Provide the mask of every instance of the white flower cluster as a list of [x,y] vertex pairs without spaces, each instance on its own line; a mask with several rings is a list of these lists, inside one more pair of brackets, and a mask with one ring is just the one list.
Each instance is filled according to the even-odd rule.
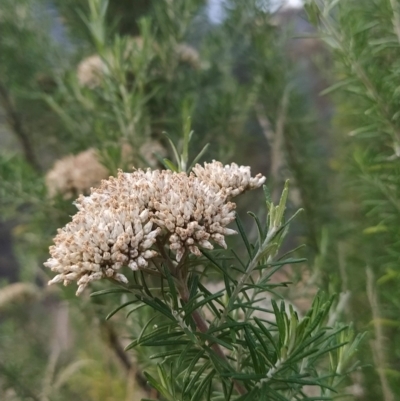
[[122,266],[128,266],[133,270],[147,267],[149,259],[156,257],[158,253],[152,247],[161,235],[179,263],[186,251],[200,256],[199,247],[213,249],[212,241],[226,248],[225,236],[236,232],[226,227],[235,217],[235,204],[228,200],[247,189],[258,188],[266,180],[261,174],[251,179],[250,168],[233,165],[223,167],[218,161],[203,166],[197,165],[189,176],[184,173],[174,173],[170,171],[148,170],[138,170],[131,173],[120,172],[117,178],[112,177],[108,180],[103,180],[100,187],[92,190],[91,196],[81,196],[76,203],[79,210],[70,223],[60,230],[55,238],[55,245],[50,247],[51,258],[44,264],[59,274],[48,284],[62,282],[66,285],[73,281],[78,281],[78,296],[90,281],[108,277],[127,283],[126,277],[119,272]]
[[239,166],[235,163],[225,166],[220,162],[214,161],[211,163],[205,163],[204,167],[198,164],[192,169],[198,178],[212,186],[216,186],[227,191],[228,197],[234,197],[247,190],[251,190],[260,187],[265,181],[265,177],[258,173],[255,177],[251,177],[251,170],[249,166]]

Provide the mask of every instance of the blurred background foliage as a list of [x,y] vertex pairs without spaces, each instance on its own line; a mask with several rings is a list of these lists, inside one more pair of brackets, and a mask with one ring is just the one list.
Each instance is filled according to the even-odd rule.
[[[285,179],[290,178],[292,189],[289,208],[303,207],[305,211],[290,235],[286,249],[305,243],[299,255],[308,257],[308,265],[282,268],[280,279],[296,283],[283,294],[300,311],[307,309],[317,288],[341,294],[341,310],[347,320],[353,320],[357,331],[370,331],[361,351],[362,368],[349,378],[348,396],[361,400],[397,400],[400,396],[399,190],[400,128],[399,124],[400,6],[398,0],[348,1],[312,0],[305,3],[305,10],[274,6],[267,1],[243,0],[210,1],[200,0],[131,1],[127,0],[1,0],[0,13],[0,400],[133,400],[158,396],[147,385],[138,366],[151,368],[153,362],[145,352],[134,354],[122,351],[132,335],[138,335],[149,311],[130,315],[128,329],[123,318],[116,316],[105,323],[103,318],[113,305],[87,299],[76,301],[72,289],[47,289],[48,274],[41,268],[53,236],[74,212],[73,200],[119,168],[161,167],[163,157],[173,158],[165,132],[178,143],[189,115],[195,134],[191,149],[194,155],[210,143],[202,159],[242,163],[266,174],[273,201],[277,201]],[[239,203],[240,214],[257,201],[254,196]]]

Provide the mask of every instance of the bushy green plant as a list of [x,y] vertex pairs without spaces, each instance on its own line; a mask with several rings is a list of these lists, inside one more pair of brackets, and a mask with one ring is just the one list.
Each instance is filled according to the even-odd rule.
[[[247,201],[260,217],[238,223],[239,239],[230,239],[228,250],[203,250],[202,255],[184,255],[179,269],[167,247],[156,243],[151,250],[166,254],[155,265],[132,274],[126,286],[110,289],[108,284],[94,283],[99,291],[95,297],[75,300],[71,286],[55,292],[42,288],[42,303],[33,306],[47,313],[46,304],[61,311],[64,298],[73,304],[72,323],[67,326],[75,343],[58,354],[57,347],[46,347],[48,336],[20,347],[10,334],[13,328],[36,335],[41,320],[27,319],[29,324],[11,325],[8,314],[0,330],[6,337],[1,368],[6,380],[0,382],[5,399],[108,399],[137,396],[123,387],[123,381],[139,386],[148,397],[171,399],[331,399],[341,387],[342,376],[360,338],[354,336],[350,328],[334,324],[343,309],[328,296],[308,297],[308,312],[301,314],[291,302],[288,283],[278,273],[296,261],[304,266],[306,260],[287,256],[288,245],[278,251],[289,226],[283,217],[288,195],[286,186],[280,203],[280,191],[287,175],[293,177],[307,213],[295,230],[308,233],[307,239],[317,254],[320,231],[330,211],[327,186],[312,144],[317,136],[314,123],[307,116],[308,108],[295,71],[285,52],[290,30],[277,26],[258,1],[231,1],[226,8],[224,21],[214,26],[205,19],[205,1],[197,0],[138,2],[91,0],[83,3],[73,0],[57,2],[56,12],[63,19],[61,40],[51,36],[54,22],[45,11],[47,2],[3,1],[0,7],[0,58],[0,100],[11,130],[21,144],[21,155],[11,155],[3,148],[0,157],[0,218],[14,220],[15,249],[21,265],[20,278],[43,286],[48,281],[48,272],[42,268],[52,236],[76,213],[71,201],[119,170],[131,171],[132,165],[190,172],[195,162],[208,158],[245,163],[263,140],[269,144],[251,163],[270,167],[271,199],[261,204],[261,191]],[[23,357],[43,369],[27,369],[29,380],[22,384],[15,373],[23,374]],[[188,141],[199,156],[191,164]],[[115,312],[130,305],[127,320]],[[287,202],[289,210],[297,209],[298,199]],[[9,358],[12,343],[18,365]],[[100,361],[96,366],[81,361],[89,358]],[[125,344],[137,352],[124,353]],[[113,391],[102,391],[111,382]],[[90,350],[84,349],[87,341],[92,342]],[[259,299],[271,294],[265,304]],[[315,286],[311,281],[304,291]]]
[[[360,328],[370,322],[374,329],[374,340],[370,342],[371,348],[364,353],[364,362],[374,364],[376,370],[366,369],[366,399],[377,399],[394,400],[400,396],[398,367],[399,311],[399,231],[397,225],[399,217],[399,117],[398,79],[399,75],[400,18],[398,2],[389,0],[361,2],[355,1],[322,1],[317,0],[307,2],[307,8],[310,18],[319,29],[321,37],[331,48],[335,63],[333,85],[324,92],[331,93],[336,103],[336,127],[341,154],[335,157],[340,164],[340,184],[337,188],[340,195],[340,212],[342,219],[339,230],[344,234],[346,263],[349,267],[347,274],[349,287],[353,292],[353,314],[357,316]],[[371,308],[360,313],[359,305],[370,302]]]
[[[310,310],[302,317],[284,300],[276,301],[280,287],[289,283],[272,283],[271,279],[281,266],[303,261],[279,254],[279,249],[294,215],[286,221],[285,212],[288,190],[287,184],[278,205],[273,204],[266,192],[267,219],[265,224],[253,214],[258,230],[258,240],[252,245],[239,219],[235,221],[248,255],[241,258],[233,249],[213,250],[215,242],[225,248],[224,235],[233,234],[232,229],[222,228],[233,219],[231,199],[247,189],[259,187],[265,179],[259,176],[251,179],[249,169],[235,165],[223,166],[215,162],[203,167],[197,165],[188,177],[186,171],[188,151],[185,147],[183,152],[169,174],[137,172],[106,181],[88,197],[79,199],[79,211],[68,225],[59,232],[46,265],[59,274],[50,283],[78,281],[78,296],[90,282],[108,278],[119,286],[94,292],[91,297],[123,296],[123,302],[107,315],[108,320],[122,309],[130,307],[127,317],[141,309],[150,309],[150,316],[137,336],[126,346],[125,350],[149,348],[153,351],[149,359],[162,360],[157,365],[158,376],[145,371],[145,377],[165,400],[254,400],[333,399],[362,336],[354,337],[352,330],[331,318],[333,299],[320,294],[316,296]],[[213,275],[218,278],[220,289],[215,292],[207,288]],[[132,276],[120,268],[127,264],[133,272]],[[307,386],[315,387],[316,391],[307,390]],[[186,147],[190,140],[187,132]]]

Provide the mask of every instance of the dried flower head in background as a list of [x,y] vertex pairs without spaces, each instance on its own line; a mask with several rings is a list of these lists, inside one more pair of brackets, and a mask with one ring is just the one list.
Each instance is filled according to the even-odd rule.
[[87,87],[91,89],[98,87],[101,83],[103,75],[107,72],[107,66],[103,59],[99,55],[95,54],[87,57],[81,61],[78,65],[77,70],[77,75],[78,81],[81,86]]
[[[110,50],[107,50],[102,58],[98,53],[85,58],[78,64],[76,73],[78,81],[81,86],[91,88],[89,89],[94,89],[100,86],[105,75],[107,74],[115,68],[117,61]],[[126,61],[133,56],[142,50],[143,46],[143,39],[139,36],[135,37],[131,37],[126,40],[123,52],[123,59]]]
[[185,43],[181,43],[176,45],[175,50],[177,56],[180,62],[187,64],[192,67],[192,68],[197,69],[201,68],[201,61],[199,52],[196,49],[189,45]]
[[4,312],[10,308],[21,304],[30,303],[34,300],[38,299],[40,292],[37,287],[31,284],[19,282],[17,283],[10,284],[0,289],[0,312]]
[[[81,194],[89,194],[91,187],[98,186],[102,180],[108,178],[109,174],[107,169],[100,163],[96,149],[91,148],[76,155],[69,155],[55,162],[54,166],[46,175],[46,184],[49,196],[53,197],[61,193],[65,199],[77,196]],[[157,141],[153,140],[149,140],[140,145],[139,152],[143,159],[146,166],[157,167],[158,161],[154,154],[156,153],[163,157],[167,156],[166,149]],[[129,143],[125,142],[121,144],[121,159],[122,165],[130,167],[139,165],[139,160],[134,160],[134,153],[132,147]]]
[[81,194],[85,194],[89,193],[91,187],[100,184],[101,180],[108,177],[108,170],[100,163],[95,149],[91,148],[76,155],[69,155],[55,162],[54,166],[46,175],[46,184],[49,196],[53,197],[57,194],[62,194],[67,199]]
[[70,223],[60,230],[55,238],[55,245],[50,247],[51,258],[44,264],[59,274],[49,284],[62,282],[66,285],[73,281],[78,281],[78,296],[89,282],[107,277],[123,282],[127,282],[126,277],[119,272],[122,266],[128,266],[134,271],[148,266],[149,260],[157,256],[159,248],[153,246],[161,235],[178,262],[188,253],[200,255],[199,247],[213,250],[213,243],[226,247],[225,236],[236,232],[226,227],[235,217],[235,204],[229,200],[245,190],[257,188],[264,183],[265,178],[260,174],[252,179],[249,168],[233,164],[224,167],[218,161],[203,166],[197,165],[190,175],[168,171],[150,170],[139,170],[129,173],[120,172],[116,178],[111,177],[107,180],[103,180],[99,188],[93,189],[90,196],[82,196],[75,202],[79,210]]

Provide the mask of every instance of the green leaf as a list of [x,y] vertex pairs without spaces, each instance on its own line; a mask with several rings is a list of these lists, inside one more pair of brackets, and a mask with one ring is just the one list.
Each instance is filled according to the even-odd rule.
[[[214,302],[210,302],[207,306],[211,308],[214,313],[215,316],[220,317],[220,313],[216,306],[215,307]],[[211,292],[205,287],[201,284],[199,283],[198,285],[201,290],[204,294],[211,295]],[[224,307],[224,304],[218,299],[220,298],[216,298],[215,301],[217,303],[221,305],[221,307]]]
[[272,202],[271,193],[269,189],[266,185],[263,185],[263,190],[265,199],[267,204],[271,204]]
[[[158,358],[166,359],[171,356],[176,356],[181,355],[182,351],[181,349],[174,349],[174,350],[162,352],[149,356],[149,359],[160,359]],[[190,344],[189,346],[191,346]]]
[[246,234],[243,226],[241,221],[238,216],[237,216],[235,220],[240,234],[246,247],[248,253],[250,258],[252,258],[252,250]]
[[216,267],[225,275],[234,283],[236,283],[236,280],[233,278],[231,276],[228,272],[226,268],[221,265],[218,260],[211,255],[212,254],[204,250],[201,250],[202,254]]
[[[122,288],[112,288],[108,289],[105,289],[94,292],[90,294],[90,297],[94,297],[111,294],[117,294],[130,293],[132,292],[128,289]],[[138,285],[134,287],[131,288],[134,288],[141,289],[142,287]]]
[[210,334],[212,334],[221,331],[221,332],[226,329],[235,329],[239,330],[247,326],[251,327],[249,323],[245,322],[237,321],[233,321],[231,322],[225,323],[220,326],[210,328],[207,333]]
[[256,374],[260,374],[265,375],[265,367],[262,362],[262,360],[260,364],[256,350],[257,349],[257,345],[252,337],[250,330],[245,326],[244,326],[246,345],[247,350],[251,353],[250,354],[253,364],[252,368],[253,367]]
[[170,292],[172,297],[173,305],[173,309],[176,310],[178,309],[178,296],[174,280],[171,274],[169,269],[166,266],[164,269],[165,278],[166,276],[168,283]]
[[156,298],[154,299],[143,298],[140,300],[161,313],[169,319],[173,321],[175,321],[175,319],[166,305]]
[[219,298],[223,295],[223,290],[221,290],[216,293],[206,297],[199,302],[198,303],[192,302],[188,302],[183,309],[185,313],[186,316],[191,316],[191,315],[195,310],[200,309],[203,305],[208,304],[213,300]]
[[256,351],[261,354],[263,358],[267,361],[270,367],[271,367],[275,366],[271,359],[270,351],[267,344],[262,337],[259,332],[254,326],[250,326],[250,328],[253,332],[262,348],[263,353],[259,347]]
[[141,308],[145,306],[145,304],[141,302],[141,303],[137,305],[128,311],[128,312],[125,317],[127,319],[132,313]]
[[225,372],[221,373],[222,378],[223,377],[228,377],[233,379],[246,381],[249,380],[259,381],[266,377],[265,376],[264,374],[248,373],[240,373],[228,372]]
[[194,159],[188,170],[188,172],[190,172],[196,164],[205,153],[210,145],[211,144],[207,143],[198,154]]
[[248,212],[248,213],[255,221],[257,226],[258,236],[258,243],[260,247],[262,243],[263,243],[265,238],[265,234],[263,229],[261,223],[256,215],[252,212]]
[[116,308],[106,316],[105,320],[108,320],[120,310],[129,305],[133,304],[137,302],[139,302],[139,300],[131,300],[121,305]]
[[284,314],[285,316],[285,312],[282,313],[274,299],[273,300],[272,298],[271,303],[273,307],[277,325],[279,333],[279,340],[281,345],[283,345],[283,342],[286,336],[286,327],[283,316]]
[[320,95],[323,96],[331,93],[337,90],[343,88],[341,87],[346,87],[350,84],[357,82],[356,78],[347,78],[330,86],[326,89],[320,92]]
[[194,274],[190,276],[189,286],[190,290],[189,296],[189,300],[195,297],[198,289],[199,281],[199,276],[196,274]]
[[231,283],[228,276],[224,274],[223,277],[225,287],[228,297],[229,298],[230,298],[232,294]]
[[206,386],[212,383],[212,380],[216,373],[215,370],[211,370],[204,378],[200,383],[198,386],[191,399],[191,401],[200,401],[202,398]]
[[142,338],[143,338],[145,332],[148,327],[155,319],[159,318],[159,317],[156,313],[155,315],[151,317],[148,321],[143,327],[137,339],[138,343],[140,343]]
[[197,331],[197,336],[201,338],[205,341],[209,341],[211,343],[217,343],[225,348],[230,349],[228,350],[233,350],[234,348],[232,345],[222,340],[216,336],[212,336],[206,333],[198,332]]
[[[169,337],[180,335],[184,335],[182,331],[169,333],[167,330],[170,328],[170,324],[164,324],[155,330],[150,333],[141,337],[141,343],[145,343],[146,341],[151,340],[155,338],[161,339],[165,338],[165,336],[166,332]],[[139,343],[137,339],[135,339],[129,344],[125,347],[125,351],[126,351],[139,345]]]
[[224,380],[222,381],[224,396],[224,401],[229,400],[230,400],[231,397],[233,392],[234,386],[234,385],[232,381],[227,382]]
[[165,158],[163,158],[163,163],[166,168],[174,172],[179,172],[179,170],[169,159]]
[[187,394],[190,393],[197,381],[204,371],[210,367],[210,362],[207,362],[203,364],[190,381],[187,386],[186,385],[183,392]]
[[[199,360],[202,358],[205,353],[205,351],[204,350],[200,350],[192,359],[190,363],[185,372],[185,375],[183,379],[183,384],[184,388],[187,387],[188,384],[190,379],[190,376]],[[183,362],[183,359],[179,358],[179,361]],[[177,365],[180,366],[180,364]]]
[[269,330],[265,327],[261,320],[255,317],[254,318],[254,319],[256,323],[259,327],[264,335],[268,338],[271,344],[274,348],[277,355],[278,357],[279,355],[279,349]]
[[256,396],[257,396],[259,392],[259,388],[257,387],[253,387],[253,389],[247,393],[235,399],[235,401],[250,401],[257,400]]
[[306,12],[309,20],[313,25],[318,26],[319,22],[320,12],[319,8],[317,4],[313,2],[306,2],[304,5],[304,9]]
[[147,372],[144,372],[144,374],[147,380],[151,386],[155,389],[169,401],[177,401],[177,400],[173,398],[171,394],[160,384],[159,385],[159,381],[152,376]]
[[243,309],[243,311],[250,310],[256,310],[261,311],[267,313],[272,313],[272,311],[271,310],[260,307],[255,306],[251,305],[258,300],[257,300],[246,303],[242,303],[238,302],[231,308],[231,312],[232,311],[239,308]]

